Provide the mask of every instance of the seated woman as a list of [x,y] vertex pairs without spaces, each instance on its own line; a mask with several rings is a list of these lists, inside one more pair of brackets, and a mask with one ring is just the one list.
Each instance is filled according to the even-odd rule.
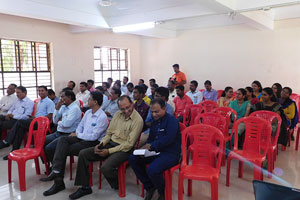
[[274,83],[272,86],[273,93],[276,99],[279,100],[281,97],[282,88],[281,84],[277,83]]
[[259,102],[258,98],[255,98],[257,97],[253,94],[253,90],[252,87],[246,87],[245,89],[247,93],[246,94],[247,98],[251,105],[254,105]]
[[217,102],[220,108],[221,107],[228,107],[230,102],[234,100],[233,93],[233,88],[229,86],[225,88],[220,98]]
[[261,95],[262,90],[262,86],[260,82],[256,80],[254,82],[253,80],[251,87],[252,85],[253,90],[253,94],[261,101],[261,97],[262,93]]
[[[282,149],[284,150],[286,145],[287,145],[288,139],[287,129],[286,127],[287,121],[283,110],[281,105],[277,102],[275,97],[273,93],[273,90],[269,87],[267,87],[262,90],[262,101],[252,106],[251,107],[248,111],[247,109],[247,114],[251,112],[257,111],[260,110],[266,110],[270,111],[275,112],[280,115],[280,116],[282,119],[282,123],[280,129],[280,134],[278,139],[278,143],[283,145]],[[274,133],[275,132],[274,129],[278,128],[273,126],[272,128]]]

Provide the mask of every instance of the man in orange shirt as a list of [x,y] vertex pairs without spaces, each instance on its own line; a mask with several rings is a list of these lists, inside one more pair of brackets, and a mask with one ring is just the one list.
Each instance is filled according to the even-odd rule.
[[179,66],[178,64],[174,64],[173,67],[175,74],[171,77],[172,78],[170,79],[175,81],[175,87],[179,86],[180,85],[184,86],[185,83],[186,85],[186,75],[182,72],[179,70]]

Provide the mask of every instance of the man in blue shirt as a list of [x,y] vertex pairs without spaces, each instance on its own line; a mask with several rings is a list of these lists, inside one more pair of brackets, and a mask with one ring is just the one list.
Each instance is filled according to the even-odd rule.
[[111,93],[111,99],[101,106],[102,109],[106,114],[109,120],[111,120],[116,112],[119,110],[118,101],[118,100],[121,95],[121,90],[117,88],[112,88]]
[[[179,123],[177,119],[172,115],[168,114],[166,111],[166,102],[161,99],[154,99],[151,103],[151,110],[154,120],[151,124],[149,136],[145,145],[140,149],[146,149],[152,151],[159,152],[160,154],[155,156],[147,157],[138,156],[132,155],[129,157],[129,161],[130,165],[134,171],[139,180],[143,183],[145,188],[147,192],[146,195],[145,200],[151,200],[152,197],[156,189],[158,190],[159,196],[158,200],[164,200],[165,186],[165,182],[163,176],[164,171],[171,168],[179,163],[181,151],[181,136],[180,132]],[[146,168],[147,163],[150,165]]]
[[53,123],[58,125],[57,126],[57,131],[54,133],[47,136],[46,135],[45,146],[45,153],[49,161],[52,161],[57,143],[58,142],[58,138],[62,136],[66,136],[74,132],[80,122],[81,118],[81,112],[80,108],[76,102],[75,103],[76,98],[74,92],[70,90],[66,90],[63,92],[61,92],[61,98],[59,102],[58,102],[53,115]]
[[[16,88],[16,94],[18,98],[18,99],[12,106],[9,110],[7,115],[5,117],[1,115],[0,118],[0,133],[3,130],[7,129],[11,129],[17,121],[18,120],[27,120],[32,114],[33,109],[34,105],[34,102],[30,100],[27,96],[27,91],[25,87],[21,86],[20,86]],[[4,142],[6,141],[0,141],[0,149],[8,146],[10,145]]]
[[[29,127],[31,123],[34,118],[43,116],[48,117],[51,122],[53,111],[54,113],[55,106],[53,101],[48,98],[48,91],[46,86],[39,86],[38,88],[38,92],[41,99],[39,101],[36,105],[36,113],[32,113],[35,115],[28,118],[30,119],[22,119],[17,121],[9,132],[8,136],[2,141],[8,146],[13,143],[13,146],[12,151],[20,148],[21,144],[23,140],[24,136],[29,129]],[[8,156],[4,156],[4,160],[7,160]]]
[[205,100],[209,100],[217,102],[218,98],[218,92],[212,88],[212,85],[211,81],[207,80],[206,80],[204,84],[204,85],[206,89],[206,90],[203,91],[203,96]]
[[49,98],[54,102],[55,106],[56,106],[59,100],[59,99],[56,95],[54,91],[52,89],[48,89],[48,98]]
[[97,91],[95,92],[91,92],[90,98],[88,100],[89,110],[87,110],[83,118],[77,128],[76,131],[68,136],[60,137],[58,141],[53,160],[52,172],[48,177],[40,179],[42,181],[49,181],[54,180],[54,185],[48,190],[43,193],[46,196],[52,195],[66,188],[63,180],[65,168],[66,160],[68,155],[74,156],[74,155],[78,156],[79,152],[83,149],[96,146],[101,140],[105,134],[108,126],[108,120],[106,115],[102,109],[100,109],[103,99],[103,94]]

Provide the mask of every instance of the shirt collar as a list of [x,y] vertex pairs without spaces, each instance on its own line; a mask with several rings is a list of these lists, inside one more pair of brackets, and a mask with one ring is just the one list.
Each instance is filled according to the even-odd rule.
[[68,109],[72,107],[74,107],[72,106],[76,104],[76,106],[78,106],[76,102],[76,101],[73,102],[69,105],[65,107],[68,108]]

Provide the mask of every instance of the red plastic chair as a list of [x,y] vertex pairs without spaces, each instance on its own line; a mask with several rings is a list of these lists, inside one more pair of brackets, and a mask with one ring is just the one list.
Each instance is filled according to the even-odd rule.
[[276,159],[277,145],[280,129],[282,121],[281,117],[276,113],[275,112],[267,111],[257,111],[252,113],[249,115],[261,118],[266,120],[272,125],[273,122],[277,121],[277,128],[276,133],[273,137],[272,135],[271,138],[267,154],[268,160],[268,172],[269,170],[268,177],[271,178],[272,176],[272,172],[274,168],[274,163]]
[[79,100],[80,106],[81,111],[83,111],[83,107],[84,107],[83,101]]
[[212,112],[215,108],[219,107],[217,103],[213,101],[209,100],[207,100],[201,103],[202,107],[203,105],[204,111],[205,112]]
[[196,116],[204,111],[204,109],[201,105],[197,104],[192,104],[194,105],[190,105],[186,106],[185,110],[184,111],[183,120],[183,124],[186,125],[191,126],[189,125],[194,125],[194,121]]
[[[37,159],[41,156],[44,161],[46,169],[46,174],[48,175],[49,174],[49,170],[43,146],[45,141],[47,131],[49,124],[49,119],[46,117],[38,117],[33,120],[30,125],[29,132],[28,140],[25,148],[23,149],[16,150],[12,152],[8,155],[8,182],[11,183],[11,170],[12,160],[17,162],[18,166],[20,186],[20,191],[25,191],[26,189],[25,174],[25,165],[27,160],[34,159],[35,163],[36,170],[36,174],[40,174],[39,160]],[[32,137],[34,140],[34,148],[30,148]],[[34,130],[34,126],[36,122],[37,124],[37,130]]]
[[[192,180],[209,181],[211,184],[211,200],[218,200],[218,183],[221,165],[222,154],[224,142],[223,134],[220,130],[212,126],[204,124],[200,124],[191,126],[185,129],[184,133],[182,135],[182,164],[181,169],[179,173],[178,190],[178,200],[183,200],[183,185],[184,179],[189,179],[188,196],[192,196]],[[189,138],[193,138],[193,143],[190,145],[194,147],[193,160],[192,166],[187,164],[187,155],[186,150],[187,146],[187,142]]]
[[[243,162],[250,162],[254,164],[254,179],[259,180],[263,180],[262,167],[263,162],[265,161],[269,143],[270,143],[272,129],[270,123],[264,119],[251,116],[253,117],[245,117],[238,120],[236,122],[234,125],[235,138],[234,143],[234,150],[229,153],[227,160],[226,186],[229,186],[231,160],[235,159],[239,160],[239,171],[238,176],[241,178],[243,175]],[[238,149],[238,125],[242,123],[246,124],[245,125],[245,139],[243,145],[243,149],[241,150]]]
[[219,100],[224,90],[217,90],[218,94],[218,98]]

